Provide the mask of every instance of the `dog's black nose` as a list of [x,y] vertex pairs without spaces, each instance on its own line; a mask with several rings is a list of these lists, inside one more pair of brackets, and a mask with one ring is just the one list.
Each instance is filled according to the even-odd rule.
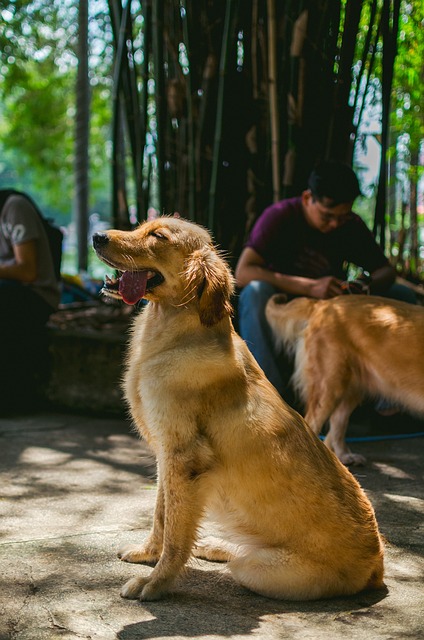
[[93,239],[93,247],[95,248],[99,248],[106,245],[109,241],[108,235],[105,233],[96,232],[93,236],[92,241]]

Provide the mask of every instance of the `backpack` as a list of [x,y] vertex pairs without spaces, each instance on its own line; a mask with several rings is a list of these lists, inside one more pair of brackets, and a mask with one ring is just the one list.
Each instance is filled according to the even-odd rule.
[[57,281],[61,280],[61,265],[62,255],[63,233],[60,228],[55,225],[53,220],[44,216],[31,197],[24,193],[13,189],[0,189],[0,214],[6,201],[11,195],[19,195],[26,198],[31,204],[37,213],[42,222],[48,241],[53,262],[54,270]]

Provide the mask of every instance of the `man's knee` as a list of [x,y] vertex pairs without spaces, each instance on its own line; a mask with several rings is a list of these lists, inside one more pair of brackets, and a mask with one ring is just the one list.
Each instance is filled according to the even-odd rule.
[[258,307],[265,306],[267,300],[277,291],[274,287],[268,283],[258,280],[254,280],[244,287],[240,293],[239,303],[242,307],[244,305],[251,307]]

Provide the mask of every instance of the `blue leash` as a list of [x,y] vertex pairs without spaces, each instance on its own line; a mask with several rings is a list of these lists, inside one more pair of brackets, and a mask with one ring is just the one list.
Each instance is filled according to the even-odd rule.
[[[419,432],[415,433],[406,434],[390,435],[374,436],[352,437],[347,437],[345,442],[375,442],[387,440],[395,440],[416,438],[420,437],[424,437],[424,432]],[[321,440],[325,440],[325,436],[319,436]]]

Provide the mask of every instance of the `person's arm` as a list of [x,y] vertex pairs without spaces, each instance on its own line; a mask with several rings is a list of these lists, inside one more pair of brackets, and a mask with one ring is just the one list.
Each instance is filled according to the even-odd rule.
[[396,271],[389,263],[386,257],[370,231],[363,220],[358,216],[355,213],[351,224],[344,227],[348,233],[349,255],[346,256],[346,260],[351,263],[360,267],[371,275],[371,281],[369,285],[369,291],[371,294],[378,295],[385,292],[394,282],[396,278]]
[[236,283],[240,287],[246,286],[250,282],[254,280],[258,280],[266,282],[272,285],[277,289],[288,294],[299,296],[304,296],[323,299],[333,297],[342,293],[341,284],[340,280],[331,276],[315,279],[292,275],[287,275],[272,271],[265,266],[265,261],[255,250],[250,247],[246,247],[241,254],[235,270]]
[[391,265],[387,264],[377,269],[371,273],[370,293],[378,295],[380,293],[384,292],[395,282],[396,276],[396,271]]
[[14,280],[25,283],[31,283],[37,278],[37,255],[36,242],[32,240],[30,241],[19,244],[13,246],[14,254],[14,259],[6,263],[0,264],[0,279],[7,279]]

